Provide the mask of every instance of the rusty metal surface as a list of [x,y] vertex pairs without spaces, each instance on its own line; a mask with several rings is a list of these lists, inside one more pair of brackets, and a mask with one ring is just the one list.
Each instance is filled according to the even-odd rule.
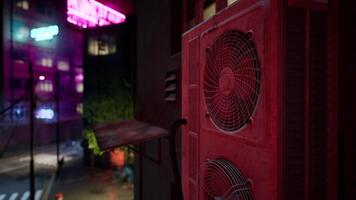
[[94,128],[94,130],[98,144],[101,150],[106,150],[114,148],[120,146],[130,144],[136,144],[145,141],[157,138],[167,136],[169,131],[138,120],[126,120],[124,121],[117,121],[105,124],[100,125]]

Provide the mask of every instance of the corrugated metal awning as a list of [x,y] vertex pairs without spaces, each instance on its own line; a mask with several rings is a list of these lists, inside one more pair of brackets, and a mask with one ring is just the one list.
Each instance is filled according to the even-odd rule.
[[168,136],[168,131],[159,127],[137,120],[127,120],[123,121],[118,121],[100,125],[94,128],[95,135],[100,149],[103,150],[107,150],[118,147],[123,145],[134,144],[161,137]]

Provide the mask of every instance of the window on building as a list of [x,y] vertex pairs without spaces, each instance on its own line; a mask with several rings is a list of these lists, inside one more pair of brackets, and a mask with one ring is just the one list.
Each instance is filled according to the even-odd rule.
[[38,82],[36,86],[36,91],[41,92],[53,92],[53,84],[51,80],[45,80]]
[[106,35],[102,35],[100,36],[91,36],[88,41],[88,51],[89,55],[97,56],[108,55],[116,53],[117,49],[116,48],[116,41],[115,37]]
[[51,59],[53,58],[44,57],[40,58],[37,62],[37,64],[43,67],[46,67],[51,68],[53,65],[53,59]]
[[210,18],[216,14],[216,2],[215,4],[214,0],[206,0],[204,3],[203,20],[206,20]]
[[66,61],[58,61],[57,66],[58,70],[63,71],[69,71],[70,67],[68,62]]
[[16,7],[20,8],[24,10],[29,10],[29,2],[26,0],[17,0],[16,3]]
[[227,5],[230,5],[236,2],[238,0],[228,0]]
[[84,104],[81,103],[77,104],[76,109],[76,110],[78,114],[83,114],[83,105]]
[[79,93],[83,93],[84,89],[84,87],[83,83],[77,83],[76,86],[76,91]]
[[19,20],[14,20],[12,23],[13,30],[12,34],[13,38],[14,41],[19,42],[26,42],[29,38],[29,28],[23,21]]

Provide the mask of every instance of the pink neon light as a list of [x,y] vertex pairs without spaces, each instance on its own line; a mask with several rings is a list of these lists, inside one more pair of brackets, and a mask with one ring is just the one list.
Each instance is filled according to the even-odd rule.
[[117,24],[125,22],[126,16],[119,12],[105,5],[94,0],[67,0],[67,20],[68,22],[83,28],[99,26],[104,26],[112,24]]

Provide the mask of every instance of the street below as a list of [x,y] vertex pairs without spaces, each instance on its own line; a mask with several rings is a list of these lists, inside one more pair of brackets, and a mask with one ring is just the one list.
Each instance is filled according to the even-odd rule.
[[[118,174],[115,169],[99,169],[87,166],[83,166],[83,151],[82,147],[78,141],[74,141],[61,144],[61,157],[65,161],[58,175],[52,184],[50,184],[48,199],[55,199],[55,195],[62,194],[65,200],[85,199],[88,200],[104,199],[113,200],[129,200],[133,199],[133,195],[132,188],[129,188],[125,183],[121,183],[118,179]],[[17,152],[15,153],[10,153],[10,155],[0,159],[0,200],[26,200],[30,198],[29,185],[29,154]],[[57,171],[56,145],[51,145],[36,149],[35,154],[35,187],[36,191],[35,196],[35,200],[40,200],[43,193],[48,186],[51,178]]]

